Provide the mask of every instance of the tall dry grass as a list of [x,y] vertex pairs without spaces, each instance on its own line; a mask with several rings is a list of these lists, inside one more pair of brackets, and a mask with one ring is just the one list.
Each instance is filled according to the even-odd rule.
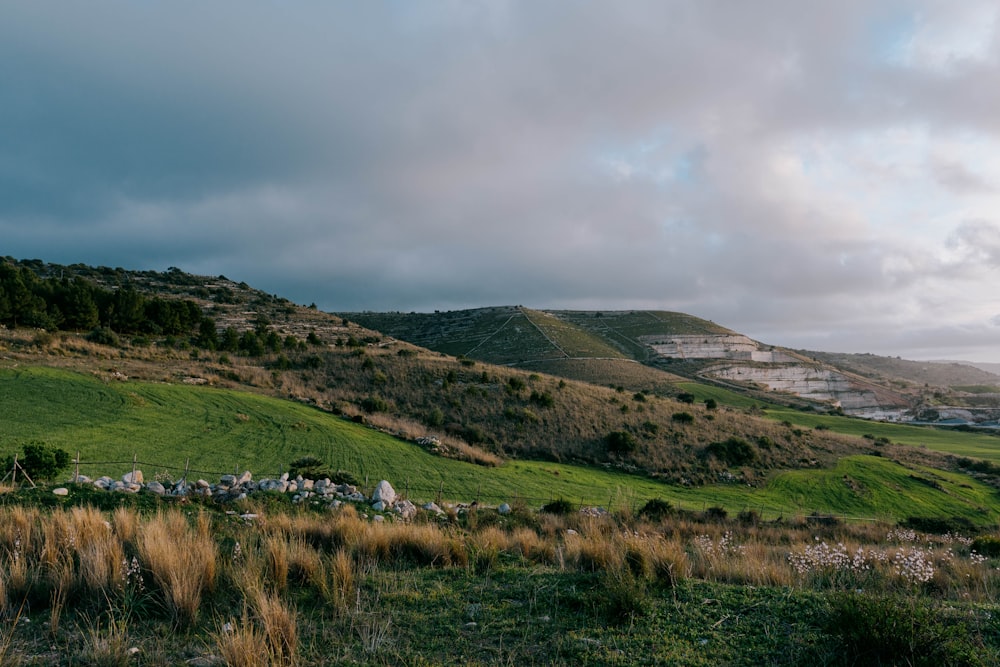
[[152,575],[175,622],[184,626],[192,625],[197,618],[203,593],[214,588],[217,566],[218,549],[207,525],[193,530],[185,517],[178,513],[161,513],[147,519],[140,529],[138,546],[141,559]]

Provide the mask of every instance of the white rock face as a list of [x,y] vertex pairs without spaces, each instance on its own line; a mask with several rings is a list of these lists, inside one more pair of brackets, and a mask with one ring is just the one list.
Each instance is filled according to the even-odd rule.
[[387,507],[391,507],[395,501],[397,494],[389,482],[385,480],[383,480],[378,483],[372,496],[372,501],[375,502],[382,501]]
[[835,401],[846,410],[857,410],[879,407],[879,402],[874,392],[853,386],[849,379],[842,374],[832,370],[798,365],[776,365],[767,367],[737,366],[730,366],[713,369],[710,373],[716,377],[738,382],[750,382],[765,386],[772,391],[782,391],[796,394],[805,398],[818,401]]

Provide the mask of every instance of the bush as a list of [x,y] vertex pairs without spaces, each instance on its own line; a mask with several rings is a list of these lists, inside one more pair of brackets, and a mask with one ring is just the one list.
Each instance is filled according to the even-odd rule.
[[741,438],[733,436],[724,441],[710,444],[706,449],[707,453],[730,466],[739,466],[746,465],[753,462],[757,457],[757,453],[751,444]]
[[956,516],[954,517],[909,517],[899,523],[903,527],[926,533],[944,535],[948,533],[970,535],[978,534],[978,528],[968,518]]
[[[71,459],[70,454],[64,450],[38,442],[32,442],[24,445],[22,454],[16,459],[21,470],[33,480],[48,480],[53,478],[60,472],[69,466]],[[14,466],[14,455],[5,458],[2,462],[4,473],[11,471]]]
[[973,542],[971,549],[981,555],[991,558],[996,558],[1000,557],[1000,537],[989,535],[977,537]]
[[377,413],[389,411],[389,405],[386,400],[378,396],[369,396],[361,400],[361,406],[364,411],[368,413]]
[[668,502],[662,499],[656,498],[649,500],[639,511],[640,516],[653,521],[659,521],[673,514],[674,510],[673,506]]
[[570,515],[575,509],[571,502],[563,498],[559,498],[550,502],[541,508],[542,512],[559,515]]
[[677,400],[684,403],[688,404],[692,404],[695,402],[695,398],[694,394],[687,392],[682,392],[677,396]]
[[554,406],[555,401],[553,396],[548,392],[543,392],[533,391],[529,400],[534,404],[544,408],[550,408]]
[[706,409],[713,410],[717,409],[718,405],[716,399],[709,397],[711,398],[706,398],[704,402]]
[[84,338],[88,341],[97,344],[116,347],[120,345],[120,340],[117,334],[109,328],[103,327],[97,327],[88,333]]
[[682,424],[690,424],[694,422],[694,417],[691,413],[687,412],[678,412],[672,414],[672,421]]
[[616,454],[626,454],[635,451],[637,443],[632,434],[626,431],[616,431],[609,434],[604,438],[609,452]]

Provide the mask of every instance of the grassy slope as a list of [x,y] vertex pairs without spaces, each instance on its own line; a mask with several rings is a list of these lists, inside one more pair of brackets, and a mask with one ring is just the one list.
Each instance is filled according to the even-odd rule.
[[[83,461],[130,461],[134,453],[139,460],[161,465],[143,470],[150,476],[169,467],[175,478],[189,457],[192,469],[219,473],[248,468],[258,476],[275,474],[300,455],[313,454],[372,483],[385,477],[417,499],[432,499],[443,486],[446,498],[468,501],[479,496],[485,502],[513,501],[519,497],[536,506],[558,496],[584,503],[619,507],[659,496],[692,510],[720,504],[733,512],[749,507],[771,514],[818,510],[865,517],[913,515],[917,507],[924,513],[967,516],[978,521],[995,521],[999,505],[992,490],[967,478],[934,471],[913,471],[888,461],[866,456],[845,458],[835,470],[786,472],[776,476],[764,490],[729,484],[691,489],[663,485],[653,480],[601,469],[533,461],[512,461],[500,468],[484,468],[431,455],[416,446],[297,403],[240,392],[182,385],[132,382],[108,384],[94,377],[45,368],[23,368],[0,371],[0,400],[5,418],[0,453],[11,453],[20,442],[36,439],[80,453]],[[124,463],[81,472],[97,474],[122,472],[130,466]],[[843,481],[845,474],[862,486],[862,492],[852,491]],[[911,477],[936,480],[943,491]],[[979,507],[995,508],[984,513]]]

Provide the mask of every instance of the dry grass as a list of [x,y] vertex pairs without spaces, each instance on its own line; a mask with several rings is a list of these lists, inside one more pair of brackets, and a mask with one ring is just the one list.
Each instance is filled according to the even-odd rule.
[[184,516],[178,513],[160,513],[144,522],[139,537],[139,550],[141,558],[159,588],[175,622],[185,626],[193,624],[197,617],[203,592],[214,587],[217,564],[217,549],[212,536],[191,528]]

